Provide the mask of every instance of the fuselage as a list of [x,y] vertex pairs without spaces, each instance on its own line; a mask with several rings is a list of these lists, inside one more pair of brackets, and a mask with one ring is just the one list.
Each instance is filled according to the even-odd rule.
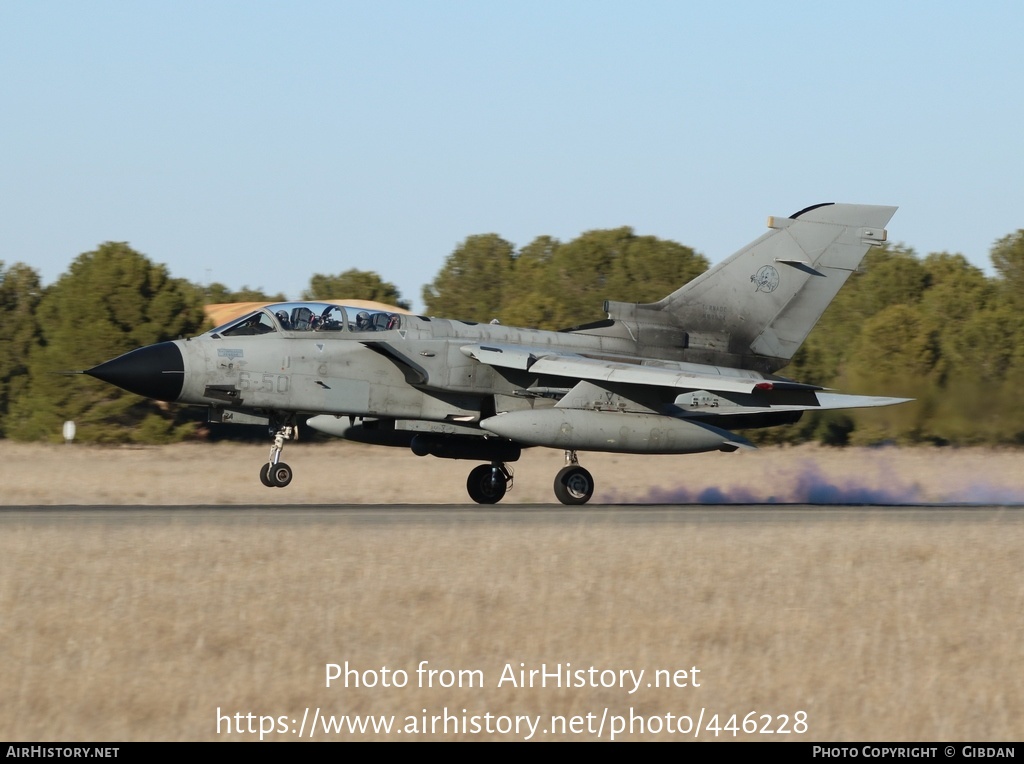
[[279,316],[307,307],[315,314],[333,308],[325,303],[290,303],[273,305],[192,339],[163,343],[177,348],[182,358],[181,388],[173,399],[164,391],[165,399],[191,404],[234,409],[288,411],[300,413],[471,422],[500,411],[551,406],[568,390],[565,378],[547,378],[524,369],[500,368],[480,363],[465,353],[467,345],[518,348],[525,352],[566,351],[590,357],[748,379],[763,379],[759,372],[635,357],[635,344],[627,339],[576,332],[556,332],[397,314],[366,328],[357,327],[353,309],[346,309],[330,327],[298,327]]

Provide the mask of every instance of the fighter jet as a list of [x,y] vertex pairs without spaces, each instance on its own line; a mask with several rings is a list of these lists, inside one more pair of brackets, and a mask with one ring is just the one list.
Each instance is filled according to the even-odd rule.
[[565,465],[554,478],[554,495],[564,504],[584,504],[592,497],[596,483],[577,456],[589,451],[641,454],[682,454],[753,447],[736,430],[797,422],[804,411],[886,406],[903,402],[900,398],[844,395],[775,375],[789,361],[869,248],[887,240],[886,227],[897,207],[827,203],[808,207],[788,217],[770,217],[764,235],[656,303],[604,302],[604,319],[556,332],[362,309],[318,302],[287,302],[260,308],[196,337],[142,347],[84,372],[143,397],[206,407],[210,421],[268,425],[273,440],[269,458],[258,474],[264,486],[286,487],[294,472],[281,458],[285,443],[296,435],[300,421],[316,430],[358,442],[411,449],[416,455],[483,462],[469,471],[468,495],[481,505],[499,502],[513,483],[511,466],[528,446],[564,449]]

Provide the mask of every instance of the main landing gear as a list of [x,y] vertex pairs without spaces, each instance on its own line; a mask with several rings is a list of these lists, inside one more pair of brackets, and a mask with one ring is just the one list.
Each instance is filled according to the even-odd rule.
[[554,481],[554,492],[560,502],[567,505],[582,505],[589,501],[594,491],[594,481],[591,473],[579,465],[576,450],[566,450],[565,454],[566,464],[557,474]]
[[291,467],[280,460],[285,441],[294,437],[297,431],[294,417],[289,417],[282,420],[276,421],[272,427],[274,435],[274,442],[270,452],[269,461],[260,468],[260,480],[266,487],[285,487],[291,482],[293,475]]
[[512,483],[512,470],[506,465],[498,461],[488,465],[479,465],[470,472],[467,482],[467,489],[470,496],[474,501],[480,504],[493,504],[499,502],[504,496]]
[[[467,489],[471,499],[480,504],[495,504],[502,499],[512,483],[512,472],[508,466],[500,462],[476,466],[470,473],[467,482]],[[555,495],[561,503],[568,505],[581,505],[590,500],[594,491],[594,481],[592,475],[585,469],[579,465],[576,450],[567,450],[565,454],[566,464],[557,474],[554,483]]]

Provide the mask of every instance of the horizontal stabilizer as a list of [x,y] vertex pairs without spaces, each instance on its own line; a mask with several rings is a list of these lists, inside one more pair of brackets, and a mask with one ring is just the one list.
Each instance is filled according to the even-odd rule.
[[865,396],[818,392],[816,396],[818,400],[820,409],[840,409],[863,408],[890,406],[913,401],[914,399],[906,398]]
[[[823,392],[819,391],[810,395],[805,401],[773,404],[769,400],[761,405],[731,405],[727,403],[713,410],[713,418],[726,420],[731,417],[737,417],[773,413],[852,409],[890,406],[913,401],[909,398],[862,396]],[[704,419],[711,415],[706,408],[677,411],[675,416]]]

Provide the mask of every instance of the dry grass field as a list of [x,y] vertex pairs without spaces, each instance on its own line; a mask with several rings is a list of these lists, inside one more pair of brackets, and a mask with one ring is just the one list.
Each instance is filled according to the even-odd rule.
[[[532,739],[594,739],[626,725],[619,739],[694,739],[675,730],[704,715],[699,739],[714,739],[709,722],[756,720],[756,727],[791,733],[737,735],[739,739],[827,741],[1013,741],[1024,737],[1022,540],[1024,520],[1017,509],[892,511],[834,508],[815,513],[779,508],[663,511],[640,508],[470,511],[463,484],[469,465],[341,444],[288,446],[286,457],[297,471],[293,487],[269,490],[256,482],[263,447],[193,446],[130,450],[0,444],[3,504],[401,504],[459,502],[466,511],[409,510],[383,520],[386,507],[332,511],[236,509],[0,511],[0,740],[257,740],[261,735],[228,731],[228,723],[273,727],[265,739],[296,739],[319,716],[315,739],[524,739],[530,731],[514,717],[541,718]],[[798,449],[685,457],[584,456],[599,482],[595,501],[648,503],[686,496],[691,500],[799,501],[822,496],[842,500],[1010,502],[1024,490],[1016,452]],[[505,666],[645,671],[640,687],[516,687],[499,681]],[[562,455],[538,451],[520,461],[510,501],[551,503],[550,482]],[[347,662],[351,668],[408,672],[406,687],[325,687],[325,666]],[[392,734],[324,733],[322,716],[394,715]],[[463,671],[463,686],[418,686],[417,665]],[[647,687],[656,670],[700,670],[675,676],[685,687]],[[575,717],[578,733],[556,731],[555,717]]]
[[[227,505],[468,503],[465,482],[473,463],[415,456],[407,449],[391,449],[341,442],[288,444],[283,457],[295,470],[295,480],[288,488],[268,490],[258,482],[258,469],[269,453],[269,445],[187,444],[163,447],[109,448],[0,442],[0,505],[109,504],[222,504]],[[581,463],[593,472],[597,485],[593,502],[634,503],[720,502],[959,503],[1024,503],[1024,451],[976,449],[837,449],[806,446],[797,448],[769,448],[730,454],[716,453],[676,456],[581,454]],[[530,448],[515,464],[515,484],[502,503],[553,503],[552,480],[564,461],[562,451]]]

